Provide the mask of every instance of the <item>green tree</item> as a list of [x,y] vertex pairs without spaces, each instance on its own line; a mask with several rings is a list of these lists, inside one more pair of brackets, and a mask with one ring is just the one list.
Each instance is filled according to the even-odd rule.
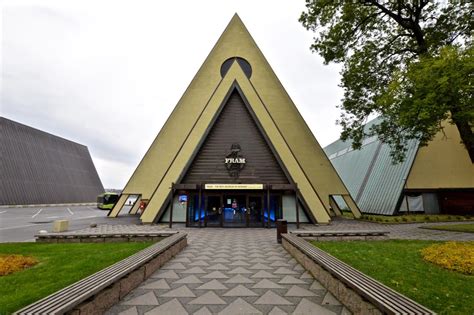
[[[474,23],[472,3],[455,1],[403,0],[376,0],[344,1],[339,0],[306,0],[306,11],[301,14],[300,21],[307,29],[316,33],[311,49],[321,55],[326,63],[342,63],[341,79],[344,95],[341,106],[343,112],[338,122],[343,128],[341,136],[342,140],[352,139],[354,149],[360,148],[363,137],[377,135],[381,141],[390,144],[394,162],[402,161],[405,156],[407,140],[416,139],[424,146],[442,129],[441,122],[447,119],[458,127],[463,142],[474,163],[474,117],[473,84],[474,68],[472,35]],[[383,118],[382,123],[364,131],[363,127],[369,117],[375,113]]]

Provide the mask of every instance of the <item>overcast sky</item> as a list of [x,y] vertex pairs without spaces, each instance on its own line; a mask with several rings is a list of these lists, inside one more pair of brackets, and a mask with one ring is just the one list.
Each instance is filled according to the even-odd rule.
[[238,13],[316,137],[323,147],[338,139],[340,130],[335,124],[340,112],[336,107],[342,98],[342,90],[339,86],[339,66],[324,66],[321,58],[309,50],[314,34],[305,30],[297,20],[304,9],[304,0],[292,1],[275,0],[205,1],[84,1],[15,1],[1,3],[1,115],[8,118],[88,146],[104,187],[122,189],[188,85],[234,14]]

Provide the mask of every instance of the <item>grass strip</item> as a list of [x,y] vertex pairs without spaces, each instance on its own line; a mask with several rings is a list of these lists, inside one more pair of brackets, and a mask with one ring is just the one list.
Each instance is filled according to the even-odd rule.
[[442,243],[430,241],[395,240],[386,241],[357,241],[335,242],[312,242],[313,245],[327,252],[357,269],[412,299],[440,314],[472,314],[474,309],[474,276],[465,275],[457,272],[446,270],[423,260],[421,253],[422,249],[431,245]]
[[32,243],[8,243],[0,244],[0,255],[18,254],[32,256],[39,260],[38,264],[30,268],[4,276],[0,277],[0,314],[9,314],[52,293],[86,277],[151,245],[151,242],[131,242],[127,243],[76,243],[54,244]]
[[474,223],[470,223],[468,224],[442,225],[438,225],[424,226],[420,228],[436,230],[450,231],[459,232],[474,233]]

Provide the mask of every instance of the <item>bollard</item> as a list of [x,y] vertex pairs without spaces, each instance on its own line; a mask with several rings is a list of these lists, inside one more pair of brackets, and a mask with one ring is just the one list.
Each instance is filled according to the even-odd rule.
[[288,232],[287,225],[287,220],[279,219],[278,219],[276,223],[277,229],[277,241],[278,243],[282,243],[282,238],[281,234],[287,233]]
[[53,232],[57,233],[60,232],[64,232],[68,230],[69,225],[69,221],[67,220],[55,220],[53,224]]

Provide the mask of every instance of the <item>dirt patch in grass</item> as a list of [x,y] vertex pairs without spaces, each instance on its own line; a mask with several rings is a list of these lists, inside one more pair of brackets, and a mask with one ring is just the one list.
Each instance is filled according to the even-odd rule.
[[35,265],[39,262],[37,259],[33,257],[20,255],[0,255],[0,276],[3,276],[19,271]]

